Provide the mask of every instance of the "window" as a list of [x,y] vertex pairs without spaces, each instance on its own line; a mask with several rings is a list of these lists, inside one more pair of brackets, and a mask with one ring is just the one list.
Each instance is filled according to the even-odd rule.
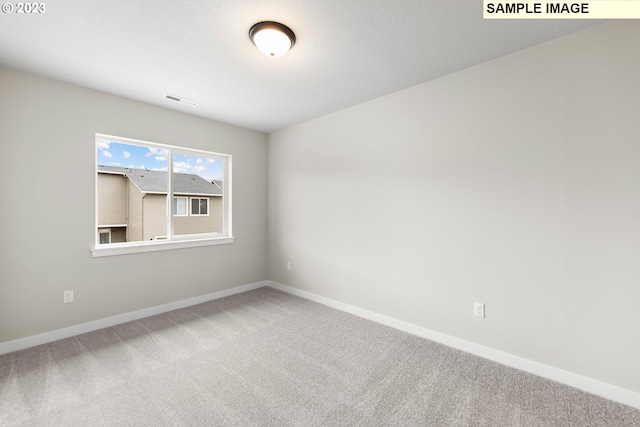
[[99,244],[106,244],[110,243],[110,229],[99,229]]
[[191,215],[201,215],[205,216],[208,215],[208,198],[191,198]]
[[174,197],[173,206],[173,215],[176,216],[186,216],[188,215],[187,210],[187,198],[185,197]]
[[[231,156],[211,152],[105,135],[96,134],[96,204],[95,225],[96,243],[92,251],[94,256],[100,256],[227,243],[234,242],[231,230]],[[118,230],[117,237],[112,236],[112,230]]]

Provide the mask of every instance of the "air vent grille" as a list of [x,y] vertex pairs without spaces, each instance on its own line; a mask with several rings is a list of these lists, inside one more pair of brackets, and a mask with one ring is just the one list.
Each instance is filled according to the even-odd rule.
[[167,94],[165,94],[163,98],[186,105],[194,107],[198,105],[198,103],[190,100],[173,95]]

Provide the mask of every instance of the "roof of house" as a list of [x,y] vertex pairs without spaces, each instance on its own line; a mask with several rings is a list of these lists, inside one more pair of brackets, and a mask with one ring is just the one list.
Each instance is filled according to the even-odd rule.
[[[167,193],[167,172],[161,171],[98,165],[98,172],[121,174],[128,177],[142,192],[157,193]],[[205,195],[222,195],[222,181],[216,181],[210,182],[196,174],[178,173],[174,173],[174,186],[173,190],[174,194]]]

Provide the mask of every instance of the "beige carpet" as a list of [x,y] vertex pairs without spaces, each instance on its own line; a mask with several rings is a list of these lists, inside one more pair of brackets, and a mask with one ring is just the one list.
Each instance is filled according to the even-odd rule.
[[1,356],[0,357],[0,426],[380,426],[384,425],[457,426],[640,426],[640,411],[344,313],[268,288],[261,289]]

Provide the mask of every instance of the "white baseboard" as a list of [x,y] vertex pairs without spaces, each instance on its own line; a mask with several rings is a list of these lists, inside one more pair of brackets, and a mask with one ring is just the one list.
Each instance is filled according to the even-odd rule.
[[254,283],[183,300],[110,317],[32,336],[2,343],[0,343],[0,355],[47,343],[93,331],[139,319],[175,310],[256,289],[267,286],[266,280]]
[[375,313],[364,309],[271,281],[267,281],[268,286],[360,317],[449,346],[487,359],[561,383],[565,384],[607,399],[640,409],[640,394],[629,390],[543,364],[477,344],[434,331],[409,323]]
[[267,286],[382,324],[503,364],[518,369],[592,393],[601,397],[640,409],[640,394],[626,389],[556,368],[434,331],[406,322],[382,315],[305,291],[267,280],[170,303],[65,328],[16,340],[0,343],[0,355],[74,336],[139,319],[253,290]]

